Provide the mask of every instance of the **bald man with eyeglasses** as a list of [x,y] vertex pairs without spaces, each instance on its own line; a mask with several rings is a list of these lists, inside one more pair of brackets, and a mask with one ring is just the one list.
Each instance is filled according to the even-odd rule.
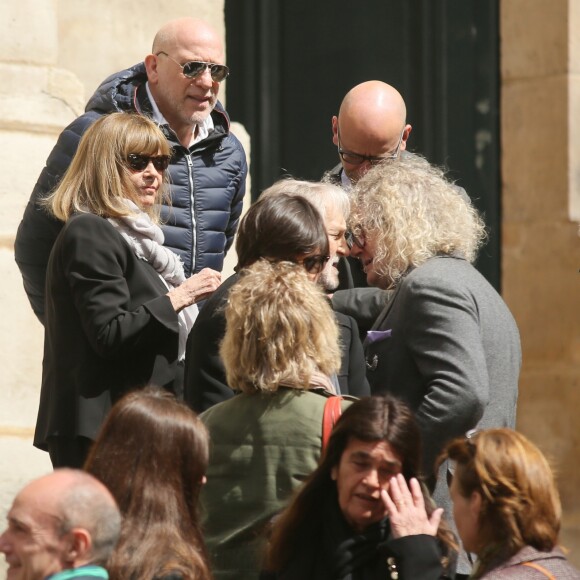
[[[332,117],[332,139],[341,162],[324,175],[323,180],[340,185],[348,191],[370,168],[384,160],[414,154],[407,151],[407,143],[413,127],[407,121],[406,105],[402,96],[394,87],[382,81],[370,80],[357,85],[346,94],[341,104],[338,115]],[[350,257],[339,261],[339,285],[332,298],[333,309],[356,318],[363,339],[386,303],[389,293],[368,286],[363,268],[357,259]],[[467,193],[460,187],[456,186],[459,192],[468,199]],[[352,245],[352,238],[347,237],[347,242]]]
[[[406,122],[406,106],[401,94],[393,87],[381,81],[373,80],[356,85],[345,96],[341,104],[338,115],[332,117],[332,139],[341,162],[324,176],[324,180],[340,185],[348,191],[369,169],[383,160],[397,157],[405,151],[412,126]],[[354,317],[358,323],[362,340],[388,299],[388,292],[368,287],[365,274],[358,260],[354,258],[342,258],[339,263],[339,285],[332,298],[333,307],[338,311]]]
[[182,259],[187,277],[207,267],[221,272],[225,255],[232,243],[241,214],[247,173],[246,155],[240,142],[230,131],[229,117],[218,100],[220,84],[229,74],[222,40],[215,30],[204,21],[192,18],[182,18],[166,23],[156,34],[151,52],[142,63],[108,77],[90,99],[83,114],[64,129],[52,151],[33,191],[17,233],[15,244],[15,257],[23,277],[24,286],[34,312],[43,324],[46,269],[51,249],[63,224],[51,217],[42,209],[41,201],[57,184],[68,167],[84,131],[101,116],[118,111],[149,116],[160,126],[172,148],[172,155],[168,169],[171,187],[171,202],[161,208],[165,246],[176,252]]
[[350,90],[343,99],[338,116],[332,116],[332,125],[333,143],[337,148],[341,163],[328,174],[333,181],[339,182],[348,189],[374,165],[385,159],[398,157],[406,148],[408,139],[412,129],[411,125],[406,122],[406,107],[403,98],[395,88],[383,82],[374,80],[361,83]]

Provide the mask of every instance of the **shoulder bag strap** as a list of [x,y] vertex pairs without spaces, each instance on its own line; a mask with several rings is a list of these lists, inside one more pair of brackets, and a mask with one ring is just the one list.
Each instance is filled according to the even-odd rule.
[[546,569],[540,565],[536,563],[532,562],[524,562],[519,565],[521,565],[526,566],[535,569],[551,580],[556,580],[556,577],[553,575]]
[[325,450],[333,428],[342,413],[342,406],[341,408],[342,397],[338,396],[332,396],[327,399],[324,407],[322,427],[322,452]]

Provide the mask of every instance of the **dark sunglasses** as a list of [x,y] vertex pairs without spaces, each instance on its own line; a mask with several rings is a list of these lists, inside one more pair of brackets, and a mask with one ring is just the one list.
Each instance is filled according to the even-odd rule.
[[167,169],[170,161],[170,156],[165,155],[155,156],[149,156],[138,154],[129,154],[127,158],[127,164],[132,170],[139,171],[143,171],[148,165],[150,161],[157,171],[163,171]]
[[364,249],[366,242],[364,235],[357,236],[350,230],[345,233],[345,238],[348,248],[351,249],[356,245],[359,249]]
[[301,263],[309,274],[317,274],[321,272],[326,264],[330,258],[330,256],[324,255],[312,255],[314,256],[309,256],[303,259]]
[[209,68],[212,80],[216,82],[222,82],[229,74],[229,69],[227,66],[218,64],[201,61],[191,61],[181,64],[164,51],[156,53],[157,56],[162,54],[166,56],[175,63],[180,66],[185,77],[190,78],[196,78],[205,72],[205,70]]

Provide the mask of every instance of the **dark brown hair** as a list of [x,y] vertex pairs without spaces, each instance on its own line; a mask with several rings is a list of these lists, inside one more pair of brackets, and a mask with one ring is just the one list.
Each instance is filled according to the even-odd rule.
[[171,572],[180,573],[185,580],[210,579],[207,556],[198,521],[198,496],[208,463],[208,436],[205,427],[192,410],[179,402],[165,390],[150,387],[125,395],[111,410],[88,457],[84,468],[108,487],[118,504],[123,517],[121,537],[108,566],[111,580],[153,578]]
[[546,459],[538,448],[521,434],[510,429],[503,428],[480,431],[468,438],[456,439],[448,445],[442,459],[448,458],[458,463],[454,475],[461,496],[469,498],[475,491],[482,496],[478,539],[483,548],[478,555],[480,560],[475,577],[479,577],[499,562],[507,560],[525,546],[529,545],[543,552],[551,551],[557,542],[560,527],[561,505],[553,474]]
[[[280,516],[274,525],[270,544],[266,560],[266,568],[273,572],[280,572],[297,552],[299,546],[307,542],[317,542],[320,527],[323,523],[324,498],[336,494],[336,484],[331,478],[332,469],[339,465],[343,453],[351,440],[356,439],[366,442],[386,441],[403,460],[402,473],[407,481],[412,477],[419,478],[420,474],[421,450],[420,432],[412,413],[405,403],[391,396],[376,396],[363,398],[351,405],[342,415],[334,428],[325,452],[318,467],[311,475],[286,509]],[[438,537],[447,548],[456,548],[452,536],[445,526],[439,527]],[[433,510],[426,488],[422,485],[427,511],[430,515]]]
[[294,261],[296,257],[307,254],[318,253],[325,256],[329,254],[328,241],[322,217],[316,208],[304,198],[282,194],[261,198],[251,206],[241,221],[237,234],[236,249],[238,257],[237,271],[252,264],[261,258]]

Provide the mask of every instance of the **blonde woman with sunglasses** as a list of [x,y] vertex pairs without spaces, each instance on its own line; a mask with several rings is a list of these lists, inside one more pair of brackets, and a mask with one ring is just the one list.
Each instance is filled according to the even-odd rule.
[[182,262],[176,254],[163,246],[164,236],[158,224],[158,209],[167,185],[165,172],[170,160],[170,147],[159,128],[144,116],[116,113],[101,118],[87,130],[71,163],[60,184],[46,202],[46,208],[55,218],[66,222],[52,250],[47,270],[45,344],[40,405],[34,441],[35,446],[48,451],[54,466],[80,467],[110,407],[127,391],[152,383],[180,393],[186,339],[197,313],[196,303],[210,295],[220,285],[220,273],[206,268],[186,280]]

